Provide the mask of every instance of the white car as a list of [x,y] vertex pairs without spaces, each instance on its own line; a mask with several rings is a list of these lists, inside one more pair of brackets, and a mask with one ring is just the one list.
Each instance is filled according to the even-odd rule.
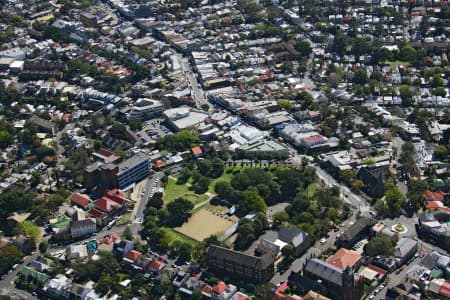
[[136,223],[140,223],[139,224],[143,223],[143,219],[144,218],[140,217],[136,219]]
[[324,244],[328,241],[327,240],[326,238],[322,238],[322,240],[321,238],[319,242],[321,243],[319,244]]

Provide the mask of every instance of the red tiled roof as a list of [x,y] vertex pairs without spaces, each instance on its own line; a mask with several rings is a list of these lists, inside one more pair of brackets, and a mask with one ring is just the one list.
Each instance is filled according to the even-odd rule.
[[153,166],[156,168],[161,168],[167,165],[166,164],[165,162],[160,160],[157,160],[153,162]]
[[85,209],[87,208],[90,200],[90,198],[88,195],[77,193],[73,193],[71,196],[71,202]]
[[126,258],[127,258],[135,262],[137,261],[142,254],[142,253],[136,250],[131,250],[131,251],[127,253]]
[[427,209],[430,209],[428,210],[433,211],[437,209],[442,208],[444,207],[443,203],[440,201],[427,201],[425,205]]
[[129,201],[125,198],[124,197],[124,192],[118,189],[112,189],[114,190],[109,190],[104,193],[104,197],[110,199],[119,204],[122,205],[123,203]]
[[370,264],[366,267],[369,268],[371,270],[372,270],[382,275],[382,276],[386,275],[387,271],[377,266]]
[[162,270],[166,265],[166,264],[160,261],[156,260],[152,262],[149,266],[150,269],[155,271],[159,271],[158,272]]
[[235,300],[246,300],[250,298],[246,295],[241,293],[242,292],[237,292],[239,293],[235,294]]
[[220,281],[214,286],[213,291],[214,293],[219,294],[223,293],[225,291],[226,287],[226,283],[224,281]]
[[113,152],[109,150],[104,148],[101,148],[99,149],[95,152],[103,156],[108,157],[112,155],[114,155],[114,153]]
[[426,201],[444,201],[445,195],[445,193],[441,192],[442,191],[436,192],[434,192],[429,190],[425,190],[423,194],[424,197]]
[[112,233],[111,235],[108,235],[103,238],[102,242],[105,244],[110,244],[114,242],[115,241],[121,237],[116,233]]
[[95,208],[92,208],[89,212],[92,216],[96,217],[100,217],[99,218],[103,216],[104,214],[105,213]]
[[102,198],[95,201],[94,203],[95,207],[101,210],[106,212],[110,212],[119,207],[120,207],[120,204],[108,198],[104,197],[102,197]]
[[327,260],[327,262],[342,270],[346,269],[348,267],[352,268],[353,266],[359,262],[362,258],[362,256],[357,253],[357,252],[343,248],[340,248],[334,255],[330,256]]
[[447,298],[449,298],[450,296],[450,283],[446,282],[444,282],[441,287],[439,291],[439,294],[445,296]]
[[203,153],[201,148],[198,146],[196,146],[191,149],[191,150],[194,155],[201,155]]
[[66,113],[66,114],[63,115],[62,119],[67,123],[69,123],[71,118],[71,114]]
[[288,287],[288,281],[287,279],[284,283],[277,287],[277,289],[275,291],[275,295],[280,298],[284,298],[285,296],[284,294]]
[[48,155],[44,157],[43,160],[45,163],[50,163],[54,161],[54,156],[53,156]]
[[327,141],[327,138],[323,136],[319,135],[315,136],[312,136],[304,139],[303,141],[307,143],[312,143],[316,142]]
[[213,288],[211,286],[207,285],[202,288],[202,293],[206,293],[205,294],[211,295],[211,294],[213,290]]

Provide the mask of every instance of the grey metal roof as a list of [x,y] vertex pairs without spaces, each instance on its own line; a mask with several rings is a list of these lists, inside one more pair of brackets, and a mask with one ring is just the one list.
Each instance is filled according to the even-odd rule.
[[342,286],[343,271],[328,263],[324,261],[315,258],[310,260],[309,260],[305,268],[307,272],[311,273],[320,278],[327,281],[332,282],[339,286]]
[[417,241],[413,239],[409,238],[401,238],[397,243],[397,244],[395,248],[395,252],[396,256],[400,257],[404,257],[406,255],[417,245]]

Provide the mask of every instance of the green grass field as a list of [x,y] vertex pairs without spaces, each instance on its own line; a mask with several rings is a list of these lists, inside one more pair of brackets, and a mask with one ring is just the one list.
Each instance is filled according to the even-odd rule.
[[[190,201],[195,205],[202,202],[206,201],[208,199],[208,195],[198,195],[191,191],[189,189],[188,185],[184,184],[177,184],[175,178],[169,178],[166,186],[164,192],[164,203],[166,204],[176,199],[181,197],[186,199]],[[261,167],[259,166],[226,166],[224,172],[220,177],[212,180],[207,191],[211,194],[215,194],[214,190],[216,183],[222,181],[231,182],[233,175],[233,171],[242,170],[249,168]],[[279,169],[285,168],[287,167],[279,166],[275,168]],[[192,183],[192,178],[188,179],[188,183]],[[271,170],[274,166],[270,167]]]
[[208,198],[208,196],[204,194],[199,196],[192,191],[190,191],[188,186],[184,184],[180,184],[180,185],[176,183],[176,179],[169,178],[167,185],[164,191],[164,203],[166,204],[178,198],[184,198],[190,201],[195,205],[202,202],[206,201]]
[[198,242],[182,234],[177,232],[170,228],[164,228],[164,231],[169,235],[170,239],[172,242],[176,240],[178,240],[178,241],[190,244],[194,247],[195,246],[199,243]]

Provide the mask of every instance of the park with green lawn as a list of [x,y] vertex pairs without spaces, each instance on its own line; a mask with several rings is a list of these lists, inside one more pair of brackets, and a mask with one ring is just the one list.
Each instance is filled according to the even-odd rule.
[[[267,169],[269,174],[273,174],[276,170],[286,169],[288,167],[282,166],[274,166],[268,167],[255,164],[256,165],[242,165],[224,166],[222,174],[216,178],[209,178],[207,191],[201,194],[197,194],[192,188],[195,178],[190,171],[188,175],[184,174],[180,174],[169,177],[164,190],[164,198],[163,196],[164,203],[168,203],[178,198],[184,198],[190,201],[195,205],[204,203],[212,196],[216,195],[215,189],[217,182],[226,182],[230,183],[234,174],[236,174],[246,169],[253,168],[263,168]],[[180,177],[186,176],[190,175],[187,181],[183,180],[180,181]],[[314,192],[315,186],[311,186],[312,192]]]

